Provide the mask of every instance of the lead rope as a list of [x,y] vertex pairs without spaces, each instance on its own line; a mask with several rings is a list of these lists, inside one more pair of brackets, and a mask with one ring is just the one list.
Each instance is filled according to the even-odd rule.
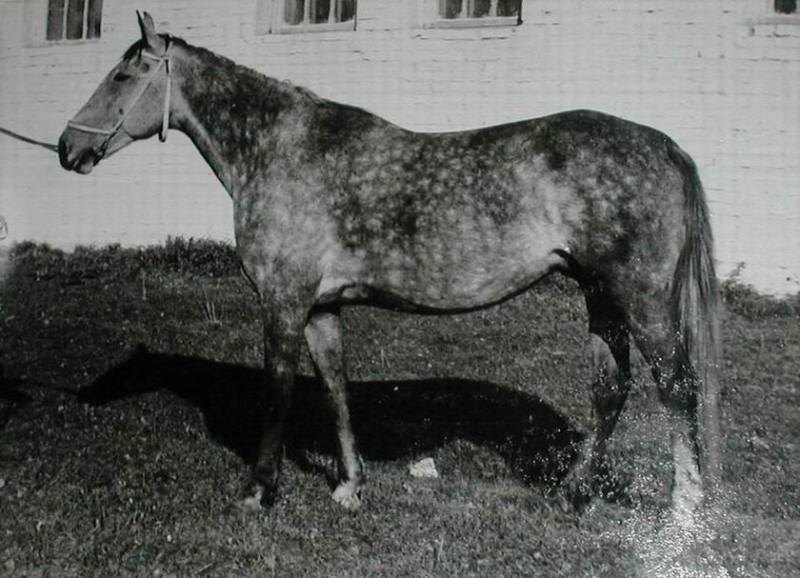
[[0,126],[0,133],[23,142],[41,147],[56,153],[58,152],[58,145],[36,140]]

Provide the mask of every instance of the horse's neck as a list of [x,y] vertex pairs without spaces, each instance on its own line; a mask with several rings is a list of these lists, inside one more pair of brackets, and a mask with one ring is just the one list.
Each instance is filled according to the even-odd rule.
[[205,51],[184,47],[185,55],[182,59],[181,92],[183,110],[179,127],[191,139],[234,200],[238,192],[253,175],[253,170],[265,170],[273,157],[275,136],[275,118],[288,105],[286,92],[279,82],[234,64],[226,59]]

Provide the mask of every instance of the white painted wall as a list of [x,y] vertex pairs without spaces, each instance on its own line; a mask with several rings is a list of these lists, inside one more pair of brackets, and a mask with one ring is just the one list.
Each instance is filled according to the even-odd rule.
[[[770,0],[523,0],[523,26],[506,28],[436,29],[427,28],[436,0],[360,0],[357,31],[295,34],[260,34],[274,0],[142,0],[134,7],[152,12],[161,29],[221,53],[273,76],[312,88],[322,96],[361,106],[413,130],[455,130],[514,120],[580,107],[597,109],[657,127],[674,137],[696,159],[709,196],[721,275],[729,274],[742,261],[744,280],[767,292],[800,291],[800,17],[774,17]],[[8,221],[9,235],[5,241],[32,239],[64,247],[115,242],[132,245],[160,242],[170,235],[232,239],[231,210],[227,196],[186,138],[172,131],[167,143],[141,142],[103,162],[88,178],[64,172],[53,154],[0,135],[0,214]],[[88,42],[46,43],[43,36],[47,0],[8,0],[0,3],[0,126],[51,143],[138,32],[132,4],[119,0],[104,0],[102,39]]]

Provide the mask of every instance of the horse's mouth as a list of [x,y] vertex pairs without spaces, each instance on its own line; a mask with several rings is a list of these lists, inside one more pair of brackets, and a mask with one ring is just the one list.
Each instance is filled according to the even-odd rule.
[[71,170],[83,175],[89,174],[97,163],[103,158],[103,155],[91,148],[76,155],[67,153],[64,149],[59,150],[61,164],[64,169]]
[[100,155],[96,155],[94,151],[89,151],[80,158],[78,164],[77,162],[72,169],[81,174],[85,175],[90,173],[94,167],[102,158]]

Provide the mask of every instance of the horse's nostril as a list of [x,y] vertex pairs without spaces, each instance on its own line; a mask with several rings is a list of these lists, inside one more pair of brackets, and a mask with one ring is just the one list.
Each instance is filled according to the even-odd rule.
[[58,147],[59,159],[60,163],[63,168],[69,168],[69,154],[70,148],[66,141],[63,136],[59,140]]

